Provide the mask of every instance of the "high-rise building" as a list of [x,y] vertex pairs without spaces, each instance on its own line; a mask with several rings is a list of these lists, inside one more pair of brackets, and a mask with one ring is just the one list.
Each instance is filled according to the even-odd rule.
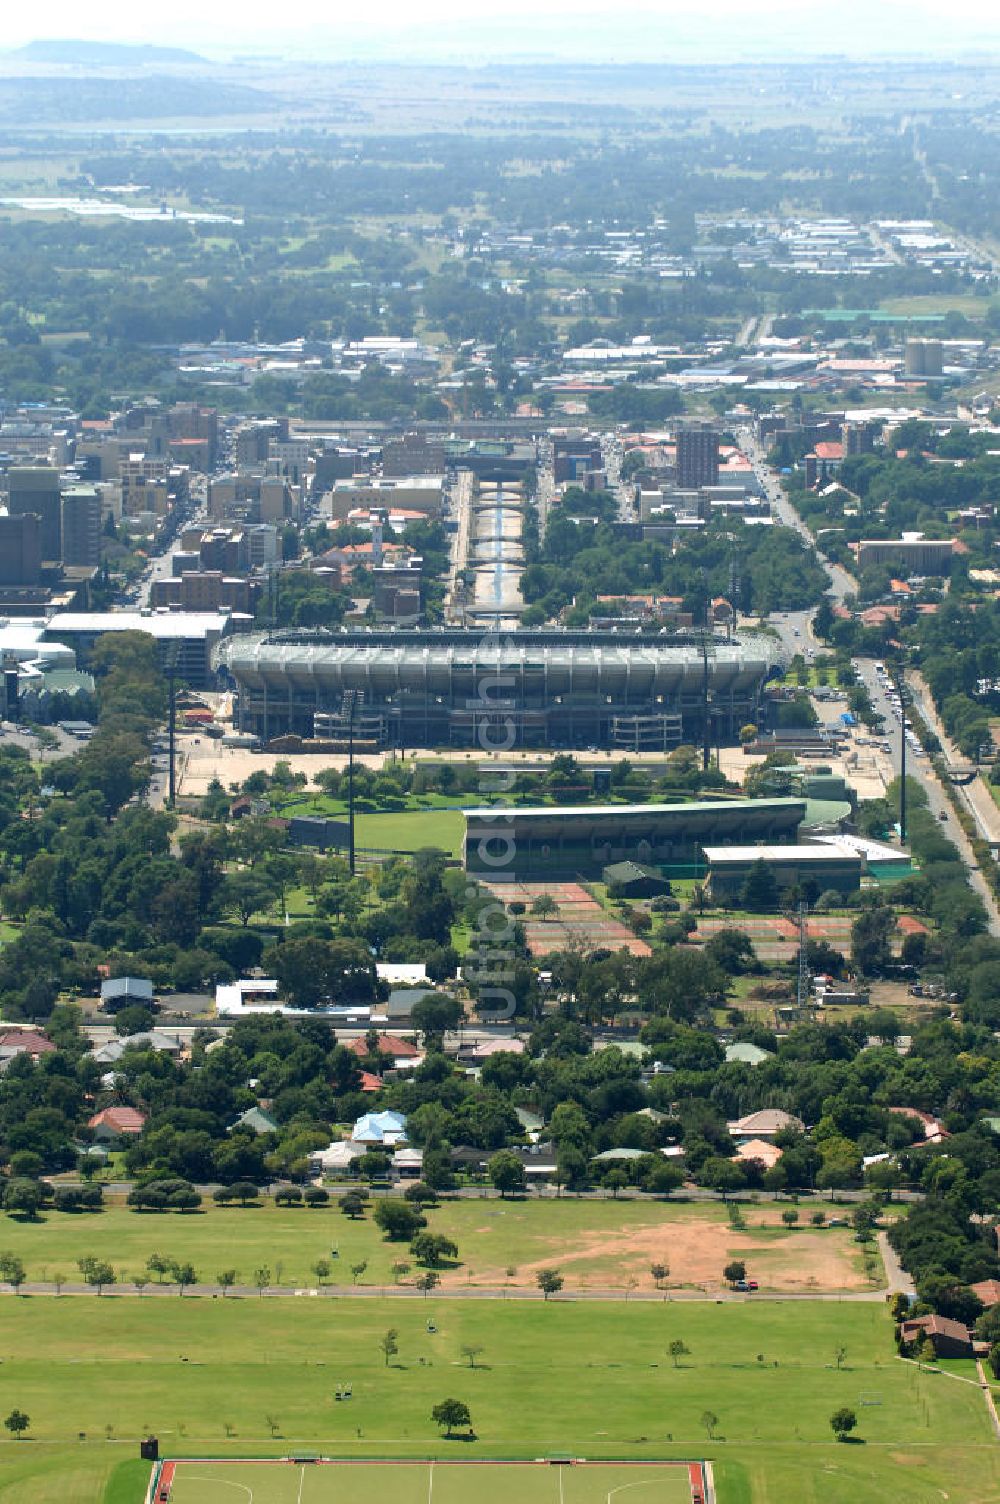
[[709,427],[686,427],[678,430],[676,437],[676,465],[677,485],[680,490],[696,490],[704,486],[713,486],[718,483],[719,465],[719,435],[717,430]]
[[844,457],[856,457],[874,452],[876,432],[876,426],[870,422],[852,421],[842,424],[841,438]]
[[21,586],[38,585],[41,575],[41,553],[40,538],[41,524],[37,513],[27,513],[14,515],[0,511],[0,586]]
[[39,518],[41,556],[43,560],[56,562],[62,558],[61,537],[61,497],[59,472],[51,466],[13,467],[8,474],[8,511],[13,516],[32,513]]
[[100,560],[102,512],[101,496],[95,486],[77,485],[68,487],[63,493],[61,518],[62,532],[62,561],[67,566],[96,566]]

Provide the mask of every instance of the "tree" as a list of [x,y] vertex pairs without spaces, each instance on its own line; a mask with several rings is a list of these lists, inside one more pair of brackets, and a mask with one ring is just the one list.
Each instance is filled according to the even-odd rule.
[[679,1359],[690,1354],[690,1350],[686,1344],[682,1339],[672,1339],[668,1348],[669,1355],[671,1356],[675,1368],[679,1367]]
[[750,868],[740,893],[740,906],[754,912],[768,912],[777,908],[779,899],[779,890],[772,868],[762,859],[755,862]]
[[338,1205],[342,1213],[352,1220],[356,1220],[364,1216],[368,1196],[366,1191],[358,1189],[349,1191],[338,1198]]
[[843,1346],[838,1346],[835,1350],[835,1360],[837,1369],[840,1370],[847,1357],[847,1349]]
[[628,1186],[628,1176],[620,1166],[614,1166],[603,1176],[603,1184],[605,1188],[611,1191],[613,1199],[617,1199],[621,1191]]
[[483,1344],[463,1344],[461,1348],[462,1355],[468,1360],[470,1368],[476,1368],[476,1359],[484,1350]]
[[9,1215],[22,1217],[30,1221],[35,1221],[45,1198],[45,1189],[38,1181],[24,1176],[12,1178],[7,1184],[3,1194],[3,1208]]
[[536,1283],[543,1294],[543,1298],[547,1301],[550,1295],[558,1293],[563,1287],[564,1279],[558,1269],[552,1268],[537,1270],[536,1277]]
[[236,871],[226,877],[221,886],[219,896],[220,906],[224,912],[236,913],[243,927],[247,927],[254,913],[268,911],[274,904],[276,895],[273,887],[251,871]]
[[317,1278],[317,1283],[321,1286],[331,1273],[331,1264],[329,1260],[325,1258],[319,1258],[312,1264],[311,1270]]
[[664,1283],[669,1276],[670,1270],[668,1264],[660,1262],[650,1265],[650,1274],[657,1289],[662,1289]]
[[435,1288],[440,1282],[440,1276],[433,1270],[427,1270],[420,1274],[416,1280],[416,1287],[421,1290],[425,1299],[429,1292]]
[[793,1228],[799,1222],[799,1212],[793,1208],[787,1208],[781,1212],[782,1223],[789,1229]]
[[444,1259],[458,1260],[458,1245],[445,1235],[428,1232],[422,1232],[415,1237],[410,1246],[410,1252],[418,1262],[432,1268],[439,1268]]
[[30,1427],[30,1419],[27,1414],[15,1408],[5,1419],[4,1425],[16,1440],[20,1440],[23,1434]]
[[855,1411],[845,1406],[834,1411],[830,1418],[830,1425],[838,1441],[844,1441],[857,1425],[857,1417]]
[[460,1027],[464,1016],[461,1003],[449,997],[433,993],[419,999],[413,1006],[411,1013],[411,1024],[423,1037],[425,1044],[432,1039],[441,1040],[446,1032],[454,1031]]
[[741,1260],[733,1260],[724,1265],[723,1276],[730,1286],[734,1286],[738,1283],[746,1281],[746,1264]]
[[708,1437],[710,1440],[714,1439],[714,1433],[719,1421],[717,1414],[707,1408],[702,1414],[701,1419],[701,1423],[705,1429]]
[[231,1268],[220,1271],[216,1277],[224,1299],[226,1290],[232,1287],[236,1283],[237,1271]]
[[411,1266],[407,1261],[395,1261],[391,1267],[394,1283],[395,1285],[410,1272]]
[[556,913],[558,907],[552,896],[547,893],[541,893],[536,897],[531,906],[531,913],[544,921]]
[[647,1193],[667,1198],[684,1183],[684,1173],[678,1166],[667,1161],[654,1162],[644,1178],[643,1187]]
[[196,1283],[197,1279],[195,1268],[190,1262],[175,1264],[173,1271],[174,1280],[178,1287],[178,1293],[182,1298],[185,1288]]
[[418,1209],[402,1198],[385,1198],[377,1202],[374,1212],[374,1221],[383,1232],[387,1240],[401,1242],[416,1239],[427,1220]]
[[266,1266],[260,1266],[254,1270],[254,1281],[258,1289],[259,1297],[262,1298],[264,1289],[270,1285],[271,1279],[271,1270]]
[[499,1190],[502,1198],[509,1194],[523,1193],[526,1189],[527,1181],[525,1168],[518,1156],[512,1150],[500,1150],[490,1158],[487,1168],[489,1178],[495,1189]]
[[362,1260],[357,1263],[350,1266],[350,1270],[352,1277],[352,1283],[356,1285],[363,1276],[367,1269],[368,1265],[366,1260]]
[[155,1274],[159,1283],[163,1282],[164,1275],[169,1272],[172,1267],[172,1260],[154,1252],[147,1258],[146,1269],[151,1273]]
[[0,1252],[0,1280],[13,1288],[17,1294],[26,1277],[26,1270],[23,1262],[19,1257],[8,1251]]
[[432,1408],[432,1420],[440,1427],[445,1428],[445,1434],[449,1439],[456,1428],[463,1427],[471,1429],[471,1416],[468,1406],[463,1402],[453,1399],[447,1399]]
[[390,1359],[396,1356],[399,1350],[398,1331],[394,1328],[388,1328],[379,1339],[379,1346],[383,1353],[385,1366],[389,1366]]
[[891,942],[896,930],[896,915],[888,905],[882,904],[863,911],[853,923],[851,933],[851,955],[853,964],[858,971],[867,976],[878,976],[892,963]]
[[116,1275],[110,1263],[88,1256],[78,1259],[78,1267],[87,1284],[96,1288],[98,1296],[102,1294],[103,1286],[112,1285],[116,1282]]

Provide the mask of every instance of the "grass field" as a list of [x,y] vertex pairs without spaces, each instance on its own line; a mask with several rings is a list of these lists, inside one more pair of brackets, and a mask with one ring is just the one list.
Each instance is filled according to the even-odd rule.
[[[164,1454],[228,1459],[287,1455],[300,1448],[349,1459],[527,1459],[552,1455],[647,1461],[709,1457],[718,1462],[719,1504],[932,1504],[985,1504],[1000,1497],[1000,1456],[978,1386],[946,1373],[924,1372],[895,1358],[890,1319],[881,1304],[802,1301],[753,1305],[424,1301],[387,1308],[384,1302],[147,1301],[11,1297],[3,1302],[0,1347],[4,1401],[31,1416],[30,1441],[0,1443],[0,1504],[97,1503],[112,1474],[99,1472],[100,1459],[132,1457],[141,1434],[156,1433]],[[446,1441],[432,1422],[431,1407],[451,1396],[470,1406],[476,1441]],[[828,1418],[842,1404],[857,1409],[859,1443],[837,1445]],[[379,1344],[390,1321],[397,1331],[398,1353],[387,1366]],[[666,1350],[676,1338],[689,1349],[675,1368]],[[134,1504],[122,1485],[112,1504]],[[467,1347],[479,1347],[475,1370],[468,1367]],[[71,1485],[59,1485],[60,1460]],[[705,1410],[716,1418],[710,1440]],[[334,1397],[346,1384],[350,1400]]]
[[691,1504],[691,1481],[687,1465],[645,1463],[557,1465],[546,1463],[497,1464],[452,1462],[303,1464],[287,1463],[227,1463],[187,1461],[166,1464],[159,1485],[168,1487],[170,1504],[216,1504],[222,1488],[241,1490],[248,1504],[468,1504],[505,1504],[515,1494],[521,1504],[610,1504],[619,1493],[628,1490],[630,1504]]
[[[640,1289],[651,1291],[650,1264],[664,1261],[671,1269],[670,1284],[721,1286],[721,1269],[729,1258],[743,1258],[761,1286],[802,1292],[869,1288],[860,1271],[859,1251],[848,1229],[809,1227],[809,1217],[820,1207],[829,1215],[838,1210],[828,1203],[802,1203],[801,1226],[789,1232],[779,1221],[784,1207],[772,1202],[744,1208],[747,1230],[733,1230],[723,1205],[565,1198],[540,1200],[463,1199],[445,1202],[428,1213],[430,1228],[446,1233],[458,1244],[461,1266],[441,1272],[444,1284],[535,1287],[535,1272],[542,1266],[559,1265],[568,1291],[589,1287],[619,1288],[631,1277]],[[277,1208],[272,1202],[246,1208],[213,1206],[196,1215],[135,1213],[118,1201],[97,1215],[47,1212],[36,1222],[0,1219],[0,1246],[23,1258],[30,1281],[79,1280],[77,1260],[85,1255],[109,1261],[123,1283],[132,1279],[153,1252],[194,1264],[200,1282],[213,1283],[221,1269],[237,1269],[237,1283],[253,1284],[253,1270],[267,1264],[274,1283],[292,1287],[316,1285],[311,1266],[320,1258],[331,1259],[333,1283],[351,1283],[350,1266],[366,1262],[365,1285],[392,1285],[392,1264],[408,1257],[406,1245],[387,1243],[370,1217],[352,1222],[335,1209]]]

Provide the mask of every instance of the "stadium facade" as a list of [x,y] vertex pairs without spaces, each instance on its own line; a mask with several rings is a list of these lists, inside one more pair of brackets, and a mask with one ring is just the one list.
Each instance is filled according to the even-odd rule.
[[215,664],[235,689],[234,718],[239,730],[266,740],[289,733],[307,738],[337,734],[351,717],[356,738],[389,747],[559,748],[595,746],[633,752],[661,750],[702,739],[707,709],[712,739],[734,742],[742,725],[760,720],[762,685],[783,662],[780,644],[763,634],[710,643],[706,654],[700,642],[630,633],[519,630],[493,635],[450,629],[399,632],[373,629],[326,633],[237,634],[217,644]]

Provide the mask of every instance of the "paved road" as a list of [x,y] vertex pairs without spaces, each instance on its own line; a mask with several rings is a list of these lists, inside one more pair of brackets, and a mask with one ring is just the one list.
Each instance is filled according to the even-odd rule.
[[879,1231],[876,1236],[885,1271],[888,1291],[893,1293],[900,1292],[915,1298],[916,1288],[911,1277],[903,1268],[889,1241],[887,1231]]
[[[931,811],[940,821],[945,833],[958,848],[967,867],[970,885],[985,904],[990,932],[1000,937],[1000,907],[988,883],[979,869],[969,841],[928,758],[908,750],[907,773],[922,785]],[[766,491],[774,513],[782,523],[794,528],[814,549],[815,544],[811,534],[794,507],[749,430],[740,430],[740,439]],[[901,769],[901,747],[902,725],[896,721],[872,663],[858,661],[855,667],[868,692],[876,712],[884,717],[890,742],[893,773],[898,775]],[[804,651],[809,634],[811,611],[774,614],[772,621],[788,652]],[[827,560],[821,560],[829,581],[829,594],[838,605],[857,592],[856,581],[842,567]],[[920,699],[918,685],[918,707],[923,715],[929,709]]]
[[[427,1298],[422,1291],[412,1286],[325,1285],[320,1287],[258,1287],[254,1285],[233,1285],[225,1295],[218,1283],[189,1285],[184,1296],[175,1284],[148,1284],[141,1290],[126,1281],[105,1288],[100,1296],[94,1287],[76,1282],[66,1283],[57,1288],[53,1283],[27,1282],[20,1287],[20,1296],[151,1299],[203,1298],[220,1299],[281,1299],[422,1300]],[[661,1291],[618,1288],[565,1290],[550,1297],[551,1303],[653,1303],[676,1302],[727,1303],[806,1301],[881,1303],[895,1286],[873,1290],[818,1292],[761,1292],[746,1294],[722,1288],[680,1288]],[[546,1298],[538,1289],[470,1286],[449,1286],[432,1290],[431,1299],[462,1301],[542,1301]],[[13,1296],[15,1292],[8,1286],[0,1285],[0,1290]]]

